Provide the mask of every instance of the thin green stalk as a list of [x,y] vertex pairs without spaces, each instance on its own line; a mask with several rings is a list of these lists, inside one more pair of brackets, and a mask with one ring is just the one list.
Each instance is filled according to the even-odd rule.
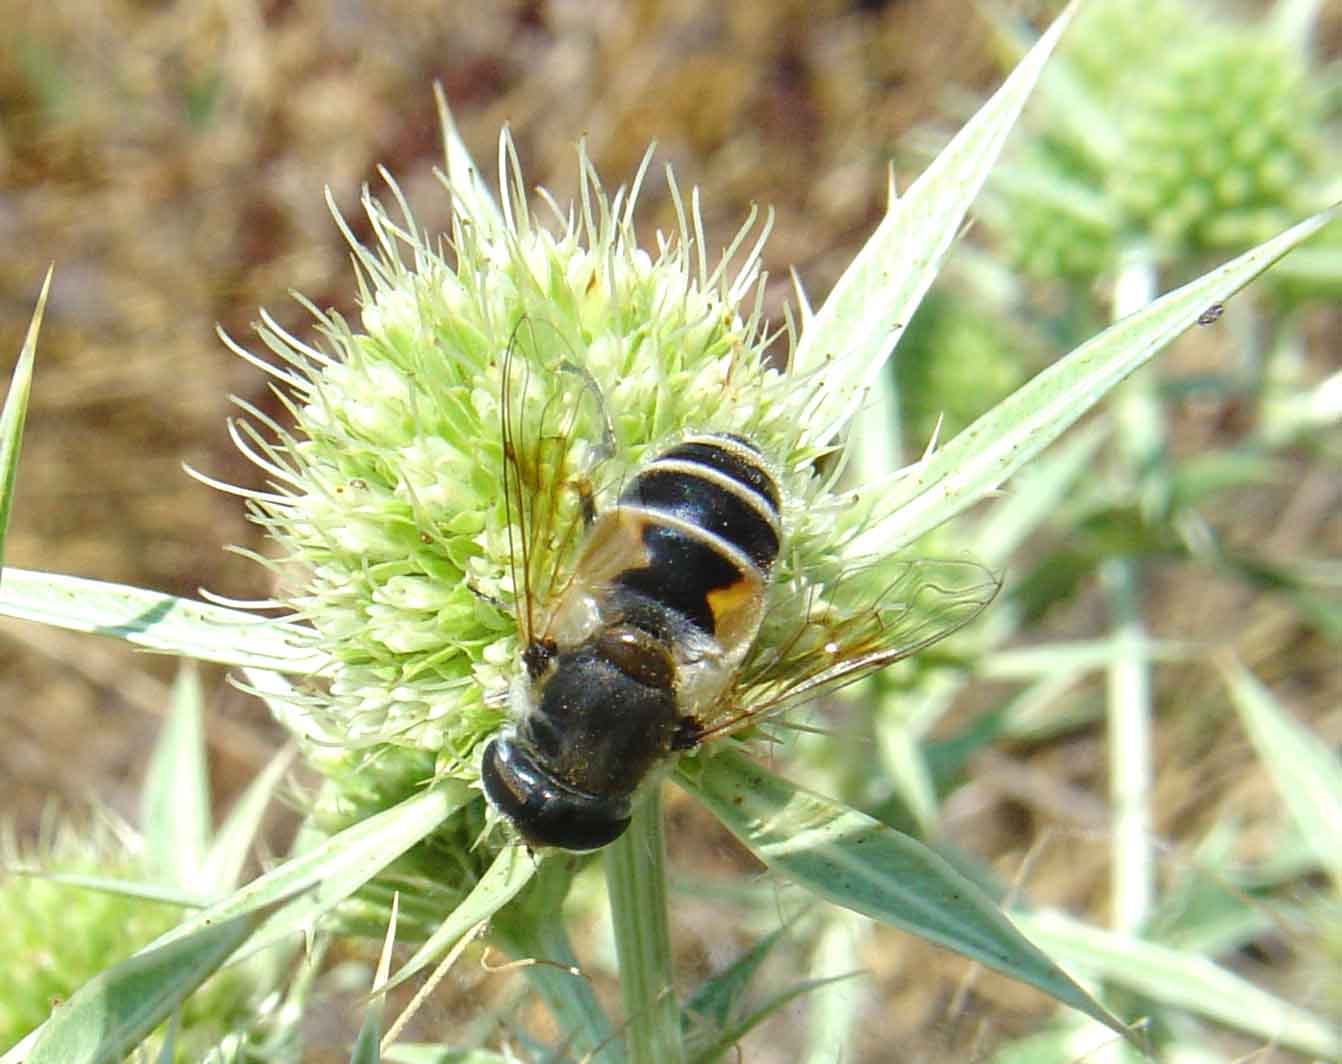
[[[824,1064],[853,1059],[856,1055],[853,1045],[859,1028],[862,1009],[871,1004],[871,993],[866,981],[845,981],[819,990],[811,995],[811,1018],[804,1058],[807,1064]],[[863,969],[862,948],[870,941],[873,925],[870,921],[847,909],[827,907],[812,956],[810,977],[819,980],[850,974]]]
[[1149,800],[1152,782],[1151,751],[1151,685],[1148,643],[1140,609],[1140,577],[1137,563],[1127,557],[1108,560],[1100,571],[1110,605],[1118,651],[1108,671],[1108,733],[1110,802],[1113,812],[1113,851],[1111,875],[1113,929],[1137,934],[1150,912],[1154,894],[1154,866],[1152,822]]
[[631,1064],[682,1064],[686,1060],[678,1004],[673,985],[673,967],[667,907],[667,887],[660,793],[652,786],[637,807],[630,829],[605,851],[605,865],[626,1018],[625,1041]]
[[[1141,565],[1133,558],[1113,558],[1101,568],[1101,580],[1109,602],[1118,651],[1108,673],[1108,734],[1110,799],[1114,817],[1111,871],[1113,923],[1115,930],[1137,933],[1147,919],[1154,899],[1154,860],[1150,792],[1152,780],[1151,749],[1151,666],[1147,635],[1141,613]],[[1166,479],[1159,467],[1165,444],[1163,411],[1155,391],[1155,380],[1148,368],[1126,381],[1116,393],[1116,416],[1119,453],[1126,467],[1119,472],[1127,485],[1140,493],[1143,513],[1162,513],[1166,504]],[[1148,248],[1133,248],[1125,258],[1115,285],[1114,316],[1117,320],[1141,309],[1156,297],[1155,264]]]
[[[1114,410],[1117,423],[1117,440],[1130,482],[1141,483],[1144,476],[1153,470],[1165,447],[1165,432],[1163,410],[1156,392],[1156,378],[1152,367],[1147,367],[1130,376],[1116,391]],[[1143,245],[1130,249],[1123,259],[1114,285],[1113,316],[1116,321],[1135,313],[1154,301],[1157,294],[1156,269],[1151,250]]]
[[1318,25],[1320,12],[1324,0],[1277,0],[1270,17],[1270,26],[1283,45],[1308,53]]

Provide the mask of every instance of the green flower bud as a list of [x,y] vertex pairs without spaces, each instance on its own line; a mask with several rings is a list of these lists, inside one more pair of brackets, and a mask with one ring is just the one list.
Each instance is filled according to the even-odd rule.
[[1299,198],[1318,170],[1318,101],[1311,88],[1304,57],[1255,28],[1212,26],[1189,37],[1145,78],[1130,81],[1119,116],[1124,145],[1107,174],[1107,189],[1134,222],[1170,248],[1200,251],[1246,246],[1263,240],[1292,222],[1306,206]]
[[1003,255],[1014,268],[1040,280],[1073,279],[1088,281],[1115,266],[1123,218],[1098,190],[1102,178],[1084,159],[1054,138],[1040,137],[1029,143],[1011,169],[999,173],[996,187],[1002,199],[985,210],[985,218],[1000,240]]
[[1093,0],[1082,7],[1070,29],[1061,54],[1083,80],[1098,96],[1109,97],[1123,92],[1129,82],[1145,80],[1164,60],[1165,54],[1179,42],[1195,37],[1201,30],[1201,19],[1178,0]]
[[933,290],[920,306],[900,344],[895,362],[901,417],[908,447],[916,452],[926,445],[940,421],[942,438],[950,439],[1024,381],[1028,368],[1022,353],[1002,327],[1002,323],[975,308],[973,301]]
[[1322,162],[1322,81],[1312,77],[1305,54],[1266,26],[1217,21],[1177,0],[1100,0],[1083,8],[1062,55],[1069,75],[1054,85],[1047,122],[1022,148],[1012,166],[995,177],[998,200],[983,211],[1013,266],[1035,278],[1088,282],[1115,267],[1122,247],[1132,240],[1154,240],[1168,256],[1239,249],[1260,242],[1336,196],[1321,189],[1328,169]]

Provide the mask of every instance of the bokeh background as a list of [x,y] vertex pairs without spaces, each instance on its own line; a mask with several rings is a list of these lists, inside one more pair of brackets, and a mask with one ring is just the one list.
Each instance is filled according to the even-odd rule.
[[[0,0],[0,368],[18,351],[44,271],[55,265],[5,562],[194,595],[202,588],[246,600],[267,594],[266,570],[224,547],[267,548],[238,501],[188,478],[183,463],[227,482],[260,486],[226,436],[230,394],[275,412],[262,375],[224,349],[217,328],[248,346],[261,306],[301,337],[311,320],[289,291],[353,317],[357,309],[348,252],[328,212],[327,195],[361,235],[360,189],[383,190],[379,166],[394,174],[425,229],[442,229],[448,201],[432,175],[442,150],[432,85],[441,83],[466,142],[487,173],[493,171],[499,127],[510,126],[528,179],[566,201],[576,187],[575,144],[580,136],[610,186],[629,180],[651,141],[658,143],[640,221],[647,234],[673,225],[661,165],[671,163],[682,186],[699,186],[710,244],[729,240],[755,203],[777,212],[766,255],[769,312],[781,316],[794,266],[814,298],[821,298],[881,215],[890,157],[904,185],[923,164],[910,133],[948,124],[999,81],[1004,59],[982,14],[971,0],[630,0],[312,2]],[[160,723],[174,664],[95,639],[0,621],[0,813],[32,836],[53,807],[77,808],[93,795],[131,817],[145,758]],[[1098,735],[1023,769],[985,759],[983,770],[1008,795],[975,830],[987,854],[1039,829],[1038,808],[1056,808],[1069,831],[1086,822],[1086,785],[1103,768]],[[965,968],[926,948],[915,945],[884,973],[894,1029],[935,1060],[934,1042],[959,1043],[950,1003]],[[262,709],[209,670],[211,763],[220,804],[251,778],[282,739]],[[1271,679],[1299,680],[1295,694],[1321,719],[1342,685],[1319,645],[1286,646]],[[1312,492],[1272,495],[1244,513],[1242,535],[1251,541],[1290,504],[1300,512],[1285,534],[1311,538],[1327,525],[1336,496],[1316,483]],[[1185,791],[1167,785],[1173,818],[1211,763],[1222,777],[1250,760],[1204,735]],[[1100,839],[1070,859],[1075,883],[1102,883],[1105,850]],[[1342,3],[1325,4],[1318,44],[1326,58],[1342,48]],[[1184,612],[1176,589],[1154,624],[1171,637],[1202,615]],[[1024,989],[991,983],[1025,1022],[1047,1005]],[[1022,0],[998,8],[1040,22],[1057,6]],[[685,860],[712,859],[724,844],[706,828]],[[699,911],[698,935],[726,934]],[[1200,430],[1234,432],[1233,421]]]

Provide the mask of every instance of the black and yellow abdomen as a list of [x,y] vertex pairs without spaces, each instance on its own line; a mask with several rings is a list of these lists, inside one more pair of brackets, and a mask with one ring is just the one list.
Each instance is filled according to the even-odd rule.
[[[617,509],[608,519],[637,527],[645,564],[621,572],[614,581],[616,602],[640,598],[689,622],[713,639],[752,640],[759,621],[755,598],[762,592],[780,547],[778,490],[753,447],[734,436],[693,438],[666,452],[640,471],[621,495]],[[743,608],[756,614],[747,638],[734,616]]]
[[516,723],[487,746],[481,775],[490,800],[531,843],[575,850],[597,849],[620,835],[629,821],[632,794],[661,759],[693,744],[701,727],[699,717],[724,692],[758,632],[769,577],[781,545],[780,495],[758,449],[733,435],[701,435],[670,448],[638,471],[621,493],[617,505],[596,519],[580,552],[570,584],[547,618],[542,636],[523,652],[529,668],[514,690]]

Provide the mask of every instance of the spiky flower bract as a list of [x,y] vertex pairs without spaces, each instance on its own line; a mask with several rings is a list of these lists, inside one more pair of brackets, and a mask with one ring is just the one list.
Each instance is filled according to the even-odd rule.
[[696,208],[674,192],[681,225],[649,254],[636,244],[632,217],[646,162],[633,186],[609,198],[582,152],[580,201],[566,211],[544,198],[549,225],[534,218],[507,133],[501,138],[502,211],[471,195],[466,177],[448,178],[454,214],[445,249],[418,231],[399,195],[397,217],[370,196],[363,201],[374,237],[371,249],[352,240],[361,274],[361,319],[357,328],[331,313],[318,313],[321,348],[308,346],[268,322],[260,333],[281,364],[269,365],[296,425],[290,432],[250,407],[253,423],[236,427],[238,443],[271,474],[271,491],[250,493],[252,512],[281,546],[282,601],[310,626],[312,644],[330,663],[305,699],[289,705],[286,722],[306,740],[310,757],[335,783],[343,812],[384,807],[434,773],[474,780],[477,746],[500,726],[519,648],[515,615],[526,607],[515,576],[522,517],[505,503],[502,407],[507,373],[524,465],[535,470],[536,483],[526,484],[533,530],[542,521],[551,533],[531,543],[533,574],[563,573],[572,564],[584,500],[572,481],[589,478],[597,508],[610,503],[632,471],[659,448],[695,431],[741,432],[759,446],[783,487],[787,546],[776,570],[770,624],[787,626],[843,569],[842,542],[863,523],[852,499],[831,491],[836,464],[822,477],[816,463],[835,443],[808,415],[833,382],[820,373],[806,379],[771,366],[760,305],[759,249],[768,227],[748,224],[718,262],[710,264]]

